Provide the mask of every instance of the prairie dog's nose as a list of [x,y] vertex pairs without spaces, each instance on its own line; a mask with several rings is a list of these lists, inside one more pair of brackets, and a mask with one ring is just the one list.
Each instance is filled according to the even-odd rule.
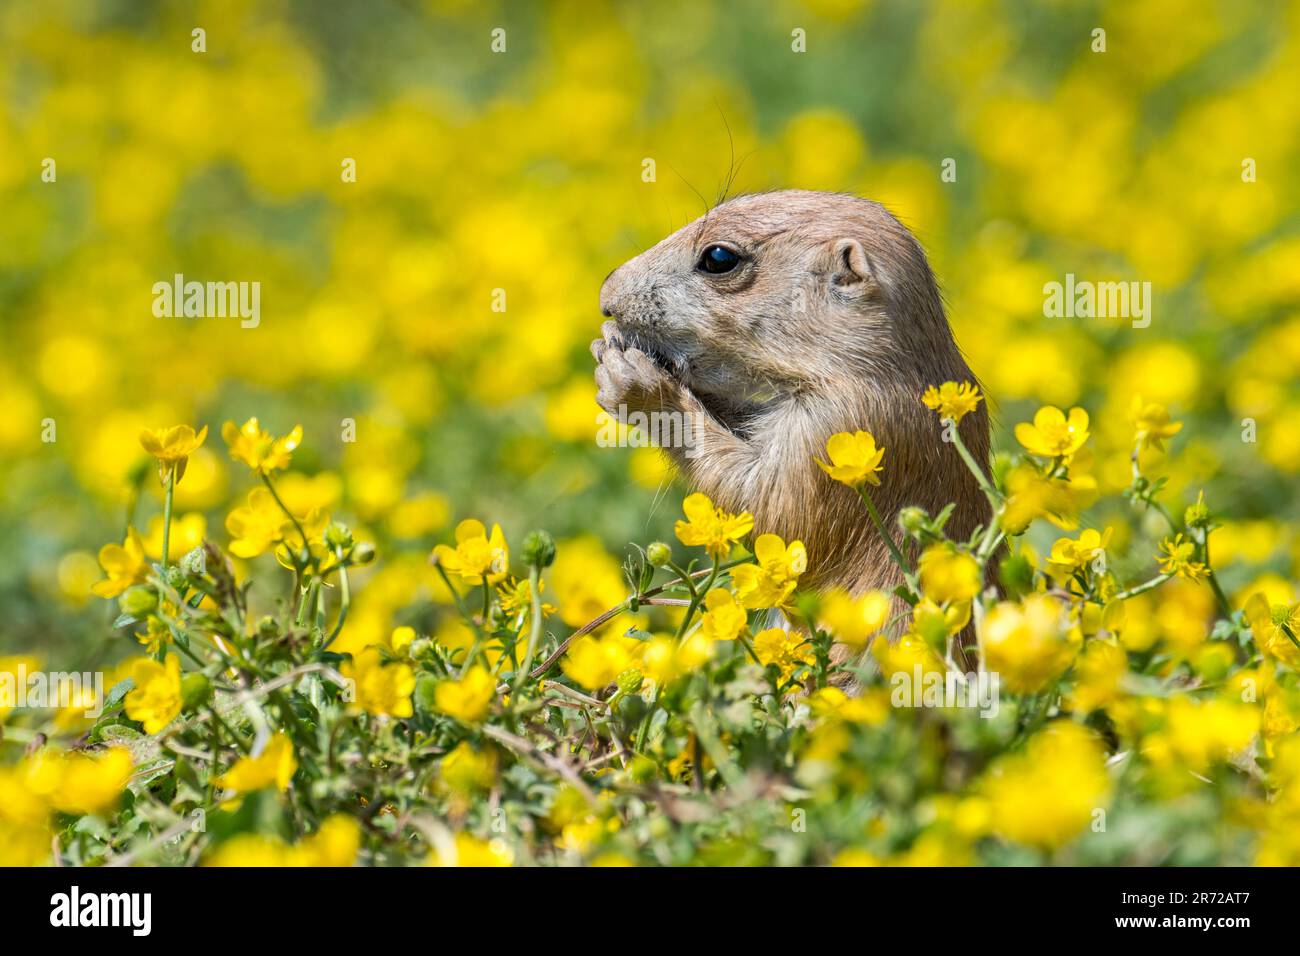
[[599,297],[600,308],[602,316],[609,318],[617,317],[618,300],[622,283],[618,275],[623,267],[617,267],[609,273],[602,284]]

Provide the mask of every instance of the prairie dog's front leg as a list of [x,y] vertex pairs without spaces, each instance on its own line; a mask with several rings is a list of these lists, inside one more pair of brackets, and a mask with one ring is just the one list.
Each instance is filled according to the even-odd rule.
[[[597,403],[620,423],[647,425],[655,442],[707,493],[711,493],[715,480],[727,471],[744,468],[750,464],[754,453],[751,447],[714,418],[697,396],[684,384],[662,368],[645,352],[625,344],[614,322],[606,322],[602,328],[603,338],[592,342],[591,350],[598,363],[595,375],[598,388]],[[649,418],[643,422],[628,421],[637,412]],[[708,473],[699,467],[708,461]]]

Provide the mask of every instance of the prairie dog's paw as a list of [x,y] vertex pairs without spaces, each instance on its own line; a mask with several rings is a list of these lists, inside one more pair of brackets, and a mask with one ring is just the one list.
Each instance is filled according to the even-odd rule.
[[622,334],[615,321],[610,320],[603,323],[601,327],[601,333],[602,337],[593,341],[590,347],[592,355],[598,363],[602,361],[605,350],[611,347],[622,350],[626,347]]
[[645,412],[677,408],[680,403],[681,386],[665,372],[645,353],[638,349],[617,347],[607,339],[593,344],[593,353],[597,353],[597,344],[602,346],[597,355],[599,363],[595,375],[598,387],[597,402],[606,412],[623,421],[630,412]]

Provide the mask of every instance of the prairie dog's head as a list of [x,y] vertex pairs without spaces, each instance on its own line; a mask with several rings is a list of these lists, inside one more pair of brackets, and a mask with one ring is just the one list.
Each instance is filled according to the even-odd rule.
[[935,282],[919,245],[906,228],[879,204],[844,194],[784,191],[741,196],[717,207],[616,269],[606,280],[600,294],[601,309],[630,343],[642,348],[698,394],[737,410],[776,396],[837,387],[847,378],[915,382],[955,349]]

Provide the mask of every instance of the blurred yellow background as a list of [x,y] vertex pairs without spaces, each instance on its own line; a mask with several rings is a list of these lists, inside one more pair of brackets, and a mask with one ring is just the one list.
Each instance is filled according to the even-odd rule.
[[[565,620],[577,625],[624,597],[617,559],[626,542],[665,535],[679,503],[656,451],[597,448],[590,340],[598,333],[597,289],[610,269],[702,213],[735,172],[733,192],[792,187],[851,191],[886,203],[922,239],[945,291],[954,328],[997,413],[998,445],[1043,402],[1092,412],[1100,486],[1112,493],[1129,482],[1127,405],[1139,392],[1187,422],[1169,464],[1173,500],[1203,489],[1232,520],[1212,539],[1230,592],[1261,581],[1287,601],[1300,563],[1296,476],[1300,469],[1300,48],[1296,4],[1160,0],[1109,3],[931,0],[780,2],[170,2],[15,0],[0,7],[0,390],[0,650],[39,649],[84,661],[90,644],[110,655],[104,606],[90,601],[100,545],[121,540],[128,515],[160,554],[159,490],[136,438],[141,428],[188,422],[214,431],[177,489],[176,553],[209,536],[225,544],[224,515],[248,487],[216,435],[222,421],[257,416],[276,435],[301,422],[307,436],[282,487],[295,504],[321,504],[380,547],[353,611],[359,641],[436,597],[425,556],[461,517],[501,521],[509,539],[539,525],[570,541],[550,581]],[[1153,283],[1152,325],[1137,330],[1127,320],[1044,318],[1044,285],[1066,277]],[[179,273],[192,280],[261,283],[261,320],[155,317],[152,286]],[[1121,503],[1103,498],[1094,524]]]

